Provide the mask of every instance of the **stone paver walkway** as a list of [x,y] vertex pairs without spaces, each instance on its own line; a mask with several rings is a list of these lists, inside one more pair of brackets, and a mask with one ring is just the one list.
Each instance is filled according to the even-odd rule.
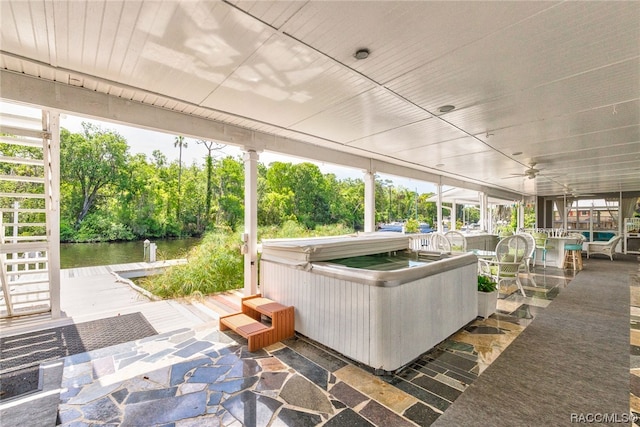
[[59,418],[60,425],[72,427],[95,425],[132,426],[345,426],[427,426],[434,422],[449,406],[518,335],[571,279],[561,270],[548,268],[536,276],[537,286],[525,285],[527,298],[515,292],[499,302],[499,312],[486,320],[478,319],[396,374],[387,376],[374,376],[371,370],[300,336],[252,353],[247,351],[246,340],[232,333],[220,333],[215,322],[182,329],[133,342],[65,358]]

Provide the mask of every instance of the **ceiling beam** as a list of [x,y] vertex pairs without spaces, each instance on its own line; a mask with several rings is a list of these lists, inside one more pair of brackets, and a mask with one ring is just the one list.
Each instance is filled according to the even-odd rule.
[[266,151],[373,172],[377,172],[402,177],[485,192],[496,197],[519,200],[522,196],[513,192],[405,166],[308,143],[217,121],[166,109],[75,86],[0,69],[0,96],[5,99],[79,116],[199,139],[204,139],[241,147],[246,150]]

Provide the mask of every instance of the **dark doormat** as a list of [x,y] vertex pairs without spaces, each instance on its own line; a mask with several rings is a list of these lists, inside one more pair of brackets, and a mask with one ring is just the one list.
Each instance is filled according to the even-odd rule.
[[39,365],[43,362],[136,340],[155,335],[157,331],[153,328],[140,312],[33,332],[15,336],[0,338],[0,399],[4,399],[37,389]]

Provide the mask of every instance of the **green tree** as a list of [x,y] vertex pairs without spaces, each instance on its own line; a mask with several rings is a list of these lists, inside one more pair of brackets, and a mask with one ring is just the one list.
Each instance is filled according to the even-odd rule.
[[[294,165],[290,163],[275,162],[270,165],[266,175],[266,185],[263,200],[272,202],[278,201],[278,209],[283,217],[288,219],[295,218],[307,228],[312,229],[319,224],[327,224],[332,220],[331,209],[332,197],[330,193],[332,189],[329,182],[323,175],[317,166],[307,162]],[[266,217],[273,218],[273,212]],[[289,203],[293,194],[292,203]]]
[[213,192],[212,184],[213,168],[213,164],[212,151],[219,151],[226,147],[226,145],[217,143],[213,141],[199,140],[196,143],[204,145],[207,150],[206,163],[206,191],[205,200],[206,204],[204,213],[207,224],[211,221],[211,207]]
[[334,189],[333,193],[337,196],[332,205],[332,218],[334,223],[341,222],[354,229],[362,229],[364,220],[364,181],[360,179],[353,179],[349,178],[331,184]]
[[127,158],[128,146],[124,138],[114,131],[104,131],[98,126],[83,121],[82,125],[85,132],[72,134],[66,129],[61,130],[61,179],[69,183],[74,193],[71,207],[74,212],[76,228],[80,224],[94,206],[99,196],[112,185],[116,185],[124,172]]
[[178,189],[177,212],[177,218],[180,219],[180,212],[181,190],[181,186],[182,164],[182,149],[187,147],[187,143],[184,139],[184,137],[180,135],[175,138],[174,147],[179,147],[179,158],[178,185]]
[[239,224],[243,222],[244,216],[244,175],[243,162],[230,156],[227,156],[219,161],[214,169],[213,180],[218,203],[216,217],[216,221],[218,225],[227,225],[234,231]]
[[332,191],[317,165],[307,162],[294,165],[292,179],[293,185],[295,214],[300,222],[310,229],[314,229],[317,225],[329,223],[331,219],[329,202],[330,200],[329,192]]
[[169,184],[163,178],[166,173],[166,159],[156,150],[153,162],[149,163],[144,154],[138,154],[130,158],[125,179],[122,180],[121,196],[118,204],[113,208],[119,211],[119,218],[123,223],[128,225],[135,235],[146,238],[154,237],[154,238],[166,236],[167,223],[171,219],[167,216],[170,190]]
[[205,171],[194,162],[190,167],[183,170],[184,178],[183,187],[184,191],[188,196],[183,199],[182,204],[182,213],[179,223],[181,228],[180,235],[197,235],[203,233],[207,225],[205,213]]

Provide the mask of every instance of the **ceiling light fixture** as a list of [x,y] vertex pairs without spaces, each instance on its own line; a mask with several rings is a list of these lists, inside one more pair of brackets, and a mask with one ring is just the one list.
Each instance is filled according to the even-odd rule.
[[440,107],[439,106],[438,111],[441,113],[446,113],[451,111],[455,109],[455,106],[451,105],[445,105]]
[[362,49],[360,49],[355,52],[354,57],[359,60],[365,59],[369,57],[370,52],[368,49],[364,48]]

